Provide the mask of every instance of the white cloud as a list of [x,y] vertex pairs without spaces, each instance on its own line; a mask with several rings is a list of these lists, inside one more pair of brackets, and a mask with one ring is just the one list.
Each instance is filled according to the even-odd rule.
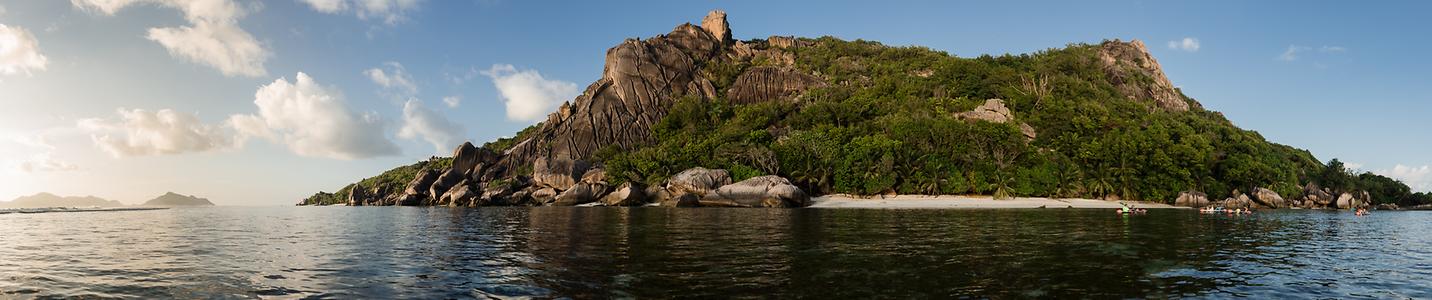
[[[1289,45],[1287,49],[1282,54],[1277,57],[1278,60],[1285,61],[1294,61],[1300,59],[1303,53],[1314,50],[1312,47],[1293,45]],[[1316,52],[1328,55],[1342,53],[1347,51],[1346,47],[1338,46],[1325,45],[1315,49]]]
[[422,102],[412,98],[404,104],[403,113],[404,124],[397,134],[400,138],[411,139],[420,138],[432,144],[438,153],[443,153],[455,147],[462,141],[466,131],[462,126],[451,121],[442,115],[423,106]]
[[215,68],[227,76],[244,76],[255,77],[267,75],[264,64],[271,56],[270,51],[236,23],[250,11],[232,0],[70,0],[74,6],[90,12],[111,15],[128,6],[139,4],[151,4],[180,10],[190,24],[186,26],[157,28],[150,28],[146,37],[164,47],[172,56]]
[[306,3],[316,11],[323,13],[334,14],[344,13],[350,10],[358,17],[363,20],[378,19],[389,25],[394,25],[407,20],[406,14],[412,10],[416,10],[421,1],[417,0],[299,0]]
[[1298,53],[1309,50],[1308,47],[1294,45],[1290,45],[1282,54],[1277,57],[1278,60],[1287,61],[1294,61],[1298,59]]
[[98,147],[115,157],[123,157],[190,153],[233,148],[241,144],[230,131],[218,126],[203,123],[198,117],[192,114],[166,109],[151,111],[140,109],[118,109],[118,120],[100,119],[84,119],[77,122],[80,128],[91,133],[91,138]]
[[442,100],[448,108],[456,108],[460,106],[462,98],[459,96],[447,96],[442,98]]
[[535,70],[518,70],[514,66],[505,64],[497,64],[481,74],[491,77],[505,105],[507,112],[507,118],[511,120],[528,122],[540,120],[562,103],[576,97],[579,93],[578,86],[573,83],[557,80],[548,80]]
[[1374,173],[1396,179],[1401,181],[1410,187],[1413,191],[1422,192],[1432,192],[1432,166],[1426,165],[1418,167],[1406,166],[1399,164],[1390,169],[1383,169],[1374,171]]
[[335,14],[347,9],[347,2],[344,0],[300,0],[308,4],[315,10],[324,13]]
[[400,97],[410,97],[418,93],[418,87],[413,81],[411,77],[400,63],[394,62],[387,62],[383,64],[388,70],[377,68],[369,69],[363,72],[372,81],[388,90],[396,93]]
[[254,103],[260,108],[258,115],[233,115],[227,123],[243,136],[261,137],[282,142],[299,155],[340,159],[357,159],[399,154],[399,149],[384,133],[384,122],[374,113],[357,113],[350,109],[339,94],[320,85],[305,73],[299,72],[293,83],[282,77],[256,91]]
[[38,42],[28,30],[20,27],[11,27],[0,23],[0,75],[13,75],[22,73],[28,76],[34,71],[44,71],[49,60],[39,52]]
[[[61,172],[68,171],[75,171],[81,169],[76,164],[53,157],[52,153],[56,148],[49,140],[49,134],[43,131],[35,134],[13,136],[9,141],[21,146],[17,152],[9,153],[5,156],[18,159],[9,161],[5,163],[14,170],[23,173]],[[31,153],[28,158],[18,153]],[[4,143],[0,143],[0,149],[6,148]]]
[[1168,43],[1168,48],[1176,50],[1180,50],[1190,52],[1197,52],[1201,46],[1199,40],[1195,38],[1190,37],[1186,37],[1180,40],[1170,41]]
[[148,38],[163,45],[172,56],[184,58],[192,62],[212,66],[227,76],[241,75],[254,77],[266,75],[266,70],[263,64],[271,54],[248,33],[231,23],[200,22],[194,26],[186,26],[175,28],[153,28],[149,30]]
[[468,69],[460,73],[462,74],[454,74],[449,71],[444,71],[444,76],[448,81],[450,83],[454,85],[461,85],[466,82],[475,78],[482,72],[474,67],[468,67]]
[[20,161],[16,168],[20,171],[26,173],[58,172],[73,171],[80,170],[79,166],[73,163],[54,158],[48,153],[38,153],[26,160]]

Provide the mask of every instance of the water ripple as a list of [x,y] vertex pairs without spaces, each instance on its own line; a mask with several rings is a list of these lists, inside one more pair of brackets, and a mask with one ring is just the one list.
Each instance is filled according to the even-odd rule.
[[1244,216],[1209,216],[1183,211],[1155,211],[1146,216],[1120,217],[1089,210],[958,211],[954,210],[825,210],[562,208],[490,208],[468,209],[379,207],[181,209],[84,214],[9,214],[0,217],[0,298],[63,297],[136,299],[169,298],[484,298],[488,299],[729,297],[780,298],[1142,298],[1432,298],[1432,215],[1424,212],[1388,212],[1360,218],[1346,212],[1290,211]]

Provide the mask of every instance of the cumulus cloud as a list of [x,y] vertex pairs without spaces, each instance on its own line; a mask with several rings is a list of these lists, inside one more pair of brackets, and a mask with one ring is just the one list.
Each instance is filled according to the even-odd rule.
[[504,64],[498,64],[481,73],[491,78],[507,110],[506,115],[509,120],[530,122],[540,120],[562,103],[575,97],[579,94],[578,86],[573,83],[557,80],[548,80],[535,70],[519,70],[512,65]]
[[378,19],[389,25],[394,25],[407,20],[406,14],[412,10],[416,10],[421,1],[417,0],[299,0],[306,3],[316,11],[331,14],[339,14],[351,11],[362,20]]
[[[79,166],[73,163],[53,157],[52,152],[57,148],[50,142],[47,133],[42,133],[10,137],[10,142],[17,144],[30,151],[21,151],[32,153],[26,158],[24,154],[10,155],[13,160],[8,161],[7,165],[20,172],[25,173],[60,172],[80,170]],[[1,142],[0,147],[5,145]]]
[[1278,56],[1278,60],[1287,61],[1294,61],[1298,59],[1298,53],[1309,50],[1308,47],[1294,45],[1290,45],[1282,54]]
[[462,100],[460,96],[445,96],[442,100],[447,107],[452,108],[456,108],[460,106]]
[[433,145],[437,153],[442,153],[451,149],[456,146],[462,141],[466,130],[459,124],[453,122],[442,115],[423,106],[422,102],[412,98],[403,105],[403,125],[398,133],[399,137],[407,139],[422,139]]
[[190,153],[232,148],[240,144],[233,133],[220,126],[203,123],[196,115],[167,109],[153,111],[138,109],[129,110],[121,108],[117,111],[118,119],[103,119],[95,118],[79,120],[78,127],[91,133],[91,138],[98,147],[115,157],[125,157]]
[[39,52],[38,42],[28,30],[20,27],[11,27],[0,23],[0,75],[12,75],[24,73],[27,77],[34,71],[44,71],[49,60]]
[[375,113],[358,113],[349,108],[339,93],[322,86],[305,73],[299,72],[293,82],[283,77],[260,88],[256,93],[254,102],[260,112],[256,115],[233,115],[227,123],[243,136],[262,137],[286,144],[290,150],[300,155],[340,159],[357,159],[399,154],[399,148],[383,133],[384,123]]
[[1419,167],[1407,166],[1399,164],[1390,169],[1382,169],[1374,171],[1374,173],[1396,179],[1401,181],[1410,187],[1413,191],[1424,192],[1432,192],[1432,166],[1424,165]]
[[149,30],[148,38],[161,44],[173,56],[180,57],[192,62],[211,66],[217,69],[223,74],[229,76],[239,75],[256,77],[265,75],[266,71],[263,65],[270,55],[251,35],[234,24],[203,22],[195,25],[175,28],[153,28]]
[[418,94],[418,88],[410,76],[406,71],[402,64],[395,62],[387,62],[382,65],[387,68],[386,72],[383,68],[374,68],[364,71],[371,81],[381,86],[386,90],[396,93],[401,97],[409,97]]
[[[1312,47],[1295,45],[1289,45],[1287,49],[1282,54],[1277,57],[1278,60],[1285,61],[1295,61],[1301,58],[1301,54],[1314,50]],[[1316,48],[1316,52],[1328,55],[1346,52],[1348,50],[1344,47],[1340,46],[1326,45]]]
[[58,172],[75,171],[80,170],[79,166],[73,163],[54,158],[48,153],[38,153],[26,160],[20,161],[16,168],[20,171],[26,173]]
[[1168,43],[1168,48],[1176,50],[1180,50],[1190,52],[1195,52],[1199,50],[1201,46],[1199,40],[1195,38],[1190,37],[1186,37],[1180,40],[1170,41]]
[[149,28],[146,38],[160,44],[174,57],[215,68],[227,76],[244,76],[255,77],[267,75],[264,64],[271,55],[270,51],[251,35],[238,26],[238,21],[250,11],[232,0],[70,0],[74,6],[86,11],[107,15],[113,15],[123,8],[139,4],[151,4],[180,10],[190,24],[186,26],[155,28]]

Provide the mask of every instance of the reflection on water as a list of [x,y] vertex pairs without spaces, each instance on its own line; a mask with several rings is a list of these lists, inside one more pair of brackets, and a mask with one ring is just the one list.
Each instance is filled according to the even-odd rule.
[[0,215],[0,297],[223,298],[227,297],[410,298],[564,297],[583,298],[638,297],[887,297],[892,298],[970,296],[1013,297],[1323,297],[1432,298],[1432,213],[1388,212],[1358,218],[1347,212],[1289,211],[1239,217],[1199,215],[1188,211],[1154,211],[1145,216],[1119,217],[1102,210],[919,210],[530,208],[276,207],[272,208],[204,208],[130,212]]

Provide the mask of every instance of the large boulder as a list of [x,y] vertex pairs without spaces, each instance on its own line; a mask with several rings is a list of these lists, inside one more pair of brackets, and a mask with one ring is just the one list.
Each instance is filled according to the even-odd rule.
[[793,68],[770,66],[756,66],[739,75],[728,91],[727,97],[732,103],[741,104],[761,103],[791,98],[792,96],[799,95],[812,88],[825,86],[825,82],[814,76],[799,72]]
[[584,176],[590,167],[589,163],[579,160],[561,158],[553,158],[551,159],[541,159],[536,161],[533,166],[533,185],[563,190],[569,189],[574,185]]
[[693,194],[683,194],[681,195],[672,197],[659,202],[662,207],[700,207],[700,198]]
[[505,204],[507,199],[511,197],[516,192],[522,189],[522,186],[508,181],[502,180],[488,182],[483,186],[482,193],[480,197],[480,202],[491,204]]
[[1348,193],[1343,193],[1338,196],[1336,200],[1336,204],[1335,208],[1340,209],[1346,209],[1351,208],[1355,205],[1355,200],[1352,194]]
[[1260,205],[1270,208],[1284,208],[1288,206],[1286,202],[1278,193],[1262,187],[1253,189],[1253,200]]
[[1333,206],[1336,197],[1326,190],[1321,188],[1315,183],[1310,183],[1304,186],[1303,197],[1305,206],[1323,208]]
[[601,168],[594,167],[585,172],[581,177],[580,183],[595,184],[607,184],[607,173]]
[[996,123],[1005,123],[1014,119],[1014,117],[1001,99],[988,99],[985,103],[968,112],[961,112],[955,116],[962,119],[973,119]]
[[635,184],[628,182],[619,186],[613,191],[605,196],[601,200],[602,204],[608,206],[637,206],[645,203],[646,199],[645,188],[639,184]]
[[666,189],[674,196],[685,194],[693,194],[702,197],[722,186],[731,184],[732,180],[728,171],[720,169],[709,169],[698,167],[681,172],[671,177],[667,182]]
[[737,206],[748,207],[802,207],[809,204],[810,198],[804,191],[792,184],[787,179],[773,175],[755,177],[739,182],[719,187],[712,193],[707,194],[702,200],[703,207],[707,202],[718,202],[729,201]]
[[[448,190],[463,181],[467,179],[464,170],[453,168],[442,173],[429,187],[428,194],[435,198],[432,200],[439,200],[440,196],[446,194]],[[433,205],[444,205],[439,203],[433,203]]]
[[457,170],[464,172],[471,170],[479,164],[485,162],[491,154],[487,149],[478,148],[469,142],[465,142],[454,150],[452,158],[452,164],[450,169]]
[[1361,191],[1354,194],[1354,201],[1352,207],[1355,208],[1367,208],[1372,205],[1373,201],[1369,192],[1365,191]]
[[559,191],[550,187],[541,187],[533,186],[535,189],[530,192],[530,196],[535,205],[545,205],[553,203],[556,201],[556,197],[559,195]]
[[1187,191],[1185,192],[1181,192],[1175,201],[1175,205],[1180,206],[1198,208],[1208,206],[1210,203],[1206,194],[1196,191]]
[[1255,207],[1256,203],[1252,201],[1248,195],[1238,192],[1236,189],[1231,197],[1222,200],[1212,204],[1214,205],[1230,209],[1251,209]]
[[731,41],[732,37],[729,26],[727,22],[727,14],[721,10],[712,10],[703,19],[701,23],[701,27],[715,37],[722,43],[727,43]]
[[429,201],[434,197],[430,193],[430,189],[433,184],[442,175],[436,170],[429,169],[421,172],[408,183],[403,193],[395,197],[394,205],[412,206],[421,205],[425,202]]
[[354,184],[350,189],[348,199],[346,205],[351,206],[360,206],[367,205],[370,197],[367,190],[360,185]]
[[594,202],[600,199],[600,197],[605,196],[607,189],[604,184],[598,184],[578,183],[570,189],[563,191],[557,195],[552,205],[557,206],[572,206]]
[[476,190],[472,181],[464,180],[451,188],[441,196],[437,204],[441,206],[462,207],[483,206],[481,199],[481,193]]

